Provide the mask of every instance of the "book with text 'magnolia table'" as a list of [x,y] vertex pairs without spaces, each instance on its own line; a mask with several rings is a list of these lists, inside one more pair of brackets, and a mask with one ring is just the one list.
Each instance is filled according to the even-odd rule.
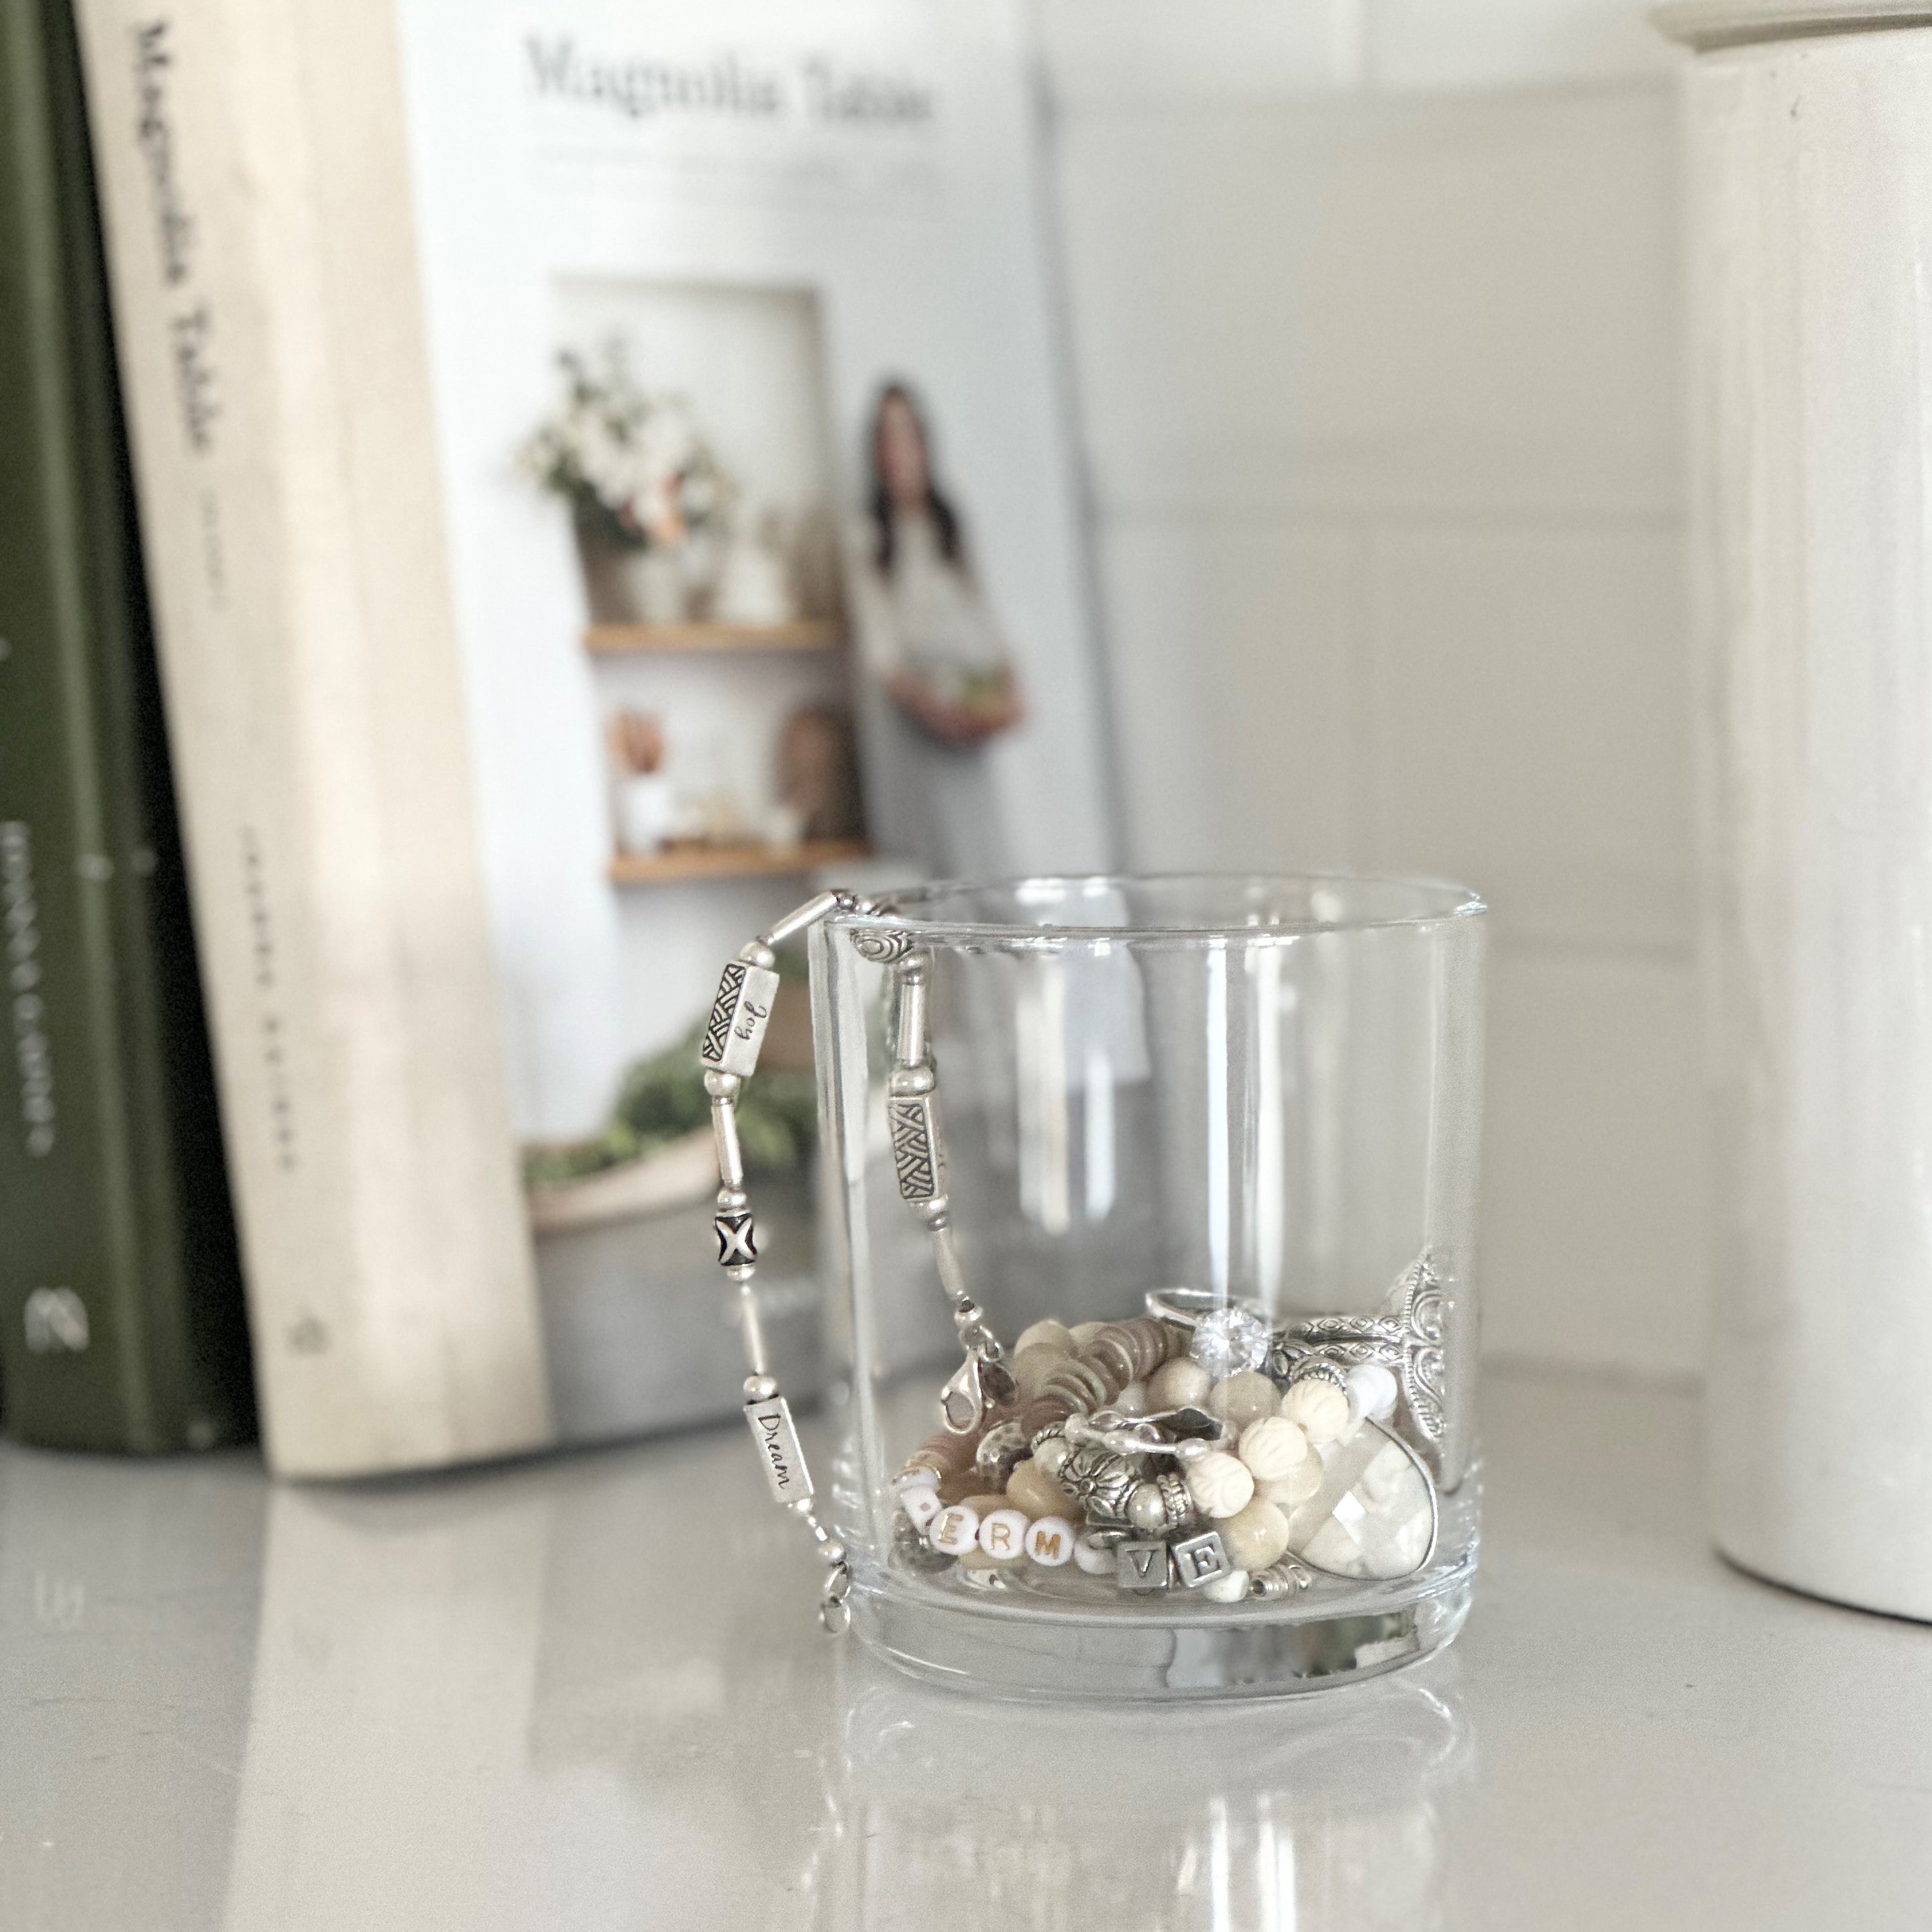
[[[78,0],[142,515],[248,1288],[266,1441],[279,1471],[326,1475],[424,1466],[673,1424],[728,1408],[742,1372],[707,1229],[712,1178],[692,1041],[722,958],[820,881],[1089,868],[1109,859],[1104,757],[1019,8],[897,0],[596,4],[596,0]],[[793,965],[745,1124],[769,1258],[765,1313],[788,1372],[808,1378],[814,1323],[809,1043]]]

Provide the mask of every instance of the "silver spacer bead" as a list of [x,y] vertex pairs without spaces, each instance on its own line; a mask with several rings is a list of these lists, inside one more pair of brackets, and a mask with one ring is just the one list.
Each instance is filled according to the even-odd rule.
[[714,1100],[735,1100],[741,1092],[743,1083],[742,1076],[714,1069],[706,1070],[703,1076],[705,1089],[708,1095]]
[[716,1207],[721,1211],[730,1213],[741,1212],[748,1208],[750,1203],[748,1195],[743,1190],[721,1186],[716,1195]]
[[770,947],[754,939],[740,948],[737,957],[748,965],[768,970],[773,969],[776,964],[776,956]]
[[908,1097],[932,1092],[937,1088],[936,1073],[929,1064],[896,1066],[889,1078],[889,1091],[896,1096]]
[[772,1400],[778,1394],[778,1384],[770,1376],[754,1375],[746,1378],[742,1385],[744,1395],[747,1401],[761,1402]]
[[837,1537],[827,1536],[822,1546],[821,1553],[828,1564],[834,1567],[843,1565],[846,1560],[847,1552],[845,1546]]

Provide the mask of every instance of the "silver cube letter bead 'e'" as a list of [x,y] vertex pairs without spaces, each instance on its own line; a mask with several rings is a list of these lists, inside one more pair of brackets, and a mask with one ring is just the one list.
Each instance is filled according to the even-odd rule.
[[943,1192],[933,1094],[890,1097],[887,1104],[890,1141],[899,1191],[904,1200],[915,1204],[932,1199]]
[[734,960],[726,964],[700,1044],[700,1061],[705,1066],[748,1078],[755,1072],[759,1052],[780,979],[777,971]]
[[745,1412],[774,1500],[788,1507],[813,1496],[813,1490],[786,1400],[782,1395],[745,1404]]
[[1219,1532],[1210,1530],[1178,1541],[1173,1545],[1173,1553],[1183,1585],[1190,1588],[1198,1588],[1229,1573],[1232,1568]]
[[755,1263],[758,1258],[753,1216],[748,1210],[721,1211],[714,1216],[714,1229],[718,1244],[718,1261],[724,1266]]
[[1117,1585],[1124,1591],[1140,1594],[1165,1591],[1170,1586],[1167,1545],[1158,1540],[1124,1540],[1117,1546]]

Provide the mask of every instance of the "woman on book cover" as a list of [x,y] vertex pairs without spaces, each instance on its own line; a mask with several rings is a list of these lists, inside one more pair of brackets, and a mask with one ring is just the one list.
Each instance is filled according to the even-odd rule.
[[884,847],[914,859],[937,877],[999,877],[1010,869],[1001,813],[987,763],[989,744],[1020,721],[1023,709],[1007,646],[976,581],[960,514],[936,476],[932,434],[920,405],[908,384],[896,380],[883,385],[874,405],[868,440],[872,476],[860,613],[868,670],[884,705],[874,704],[874,823]]

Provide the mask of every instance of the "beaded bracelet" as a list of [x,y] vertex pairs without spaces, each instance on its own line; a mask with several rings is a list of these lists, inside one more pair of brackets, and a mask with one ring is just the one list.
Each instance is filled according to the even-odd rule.
[[[738,1289],[738,1320],[750,1372],[744,1384],[745,1412],[774,1500],[799,1516],[812,1534],[829,1568],[819,1602],[821,1625],[834,1636],[849,1628],[851,1574],[844,1546],[818,1519],[812,1480],[787,1400],[772,1375],[752,1288],[758,1255],[736,1125],[736,1103],[745,1081],[754,1074],[778,982],[775,950],[835,913],[878,914],[890,908],[836,889],[814,896],[746,944],[726,966],[700,1042],[700,1059],[711,1108],[720,1181],[713,1222],[719,1262]],[[896,979],[894,1058],[886,1100],[890,1142],[898,1190],[931,1235],[941,1288],[949,1300],[964,1359],[940,1394],[941,1418],[950,1438],[976,1439],[989,1413],[1012,1403],[1018,1390],[1000,1342],[966,1288],[953,1237],[939,1122],[937,1078],[927,1044],[926,1004],[931,959],[903,931],[862,934],[855,943],[862,956],[892,968]]]

